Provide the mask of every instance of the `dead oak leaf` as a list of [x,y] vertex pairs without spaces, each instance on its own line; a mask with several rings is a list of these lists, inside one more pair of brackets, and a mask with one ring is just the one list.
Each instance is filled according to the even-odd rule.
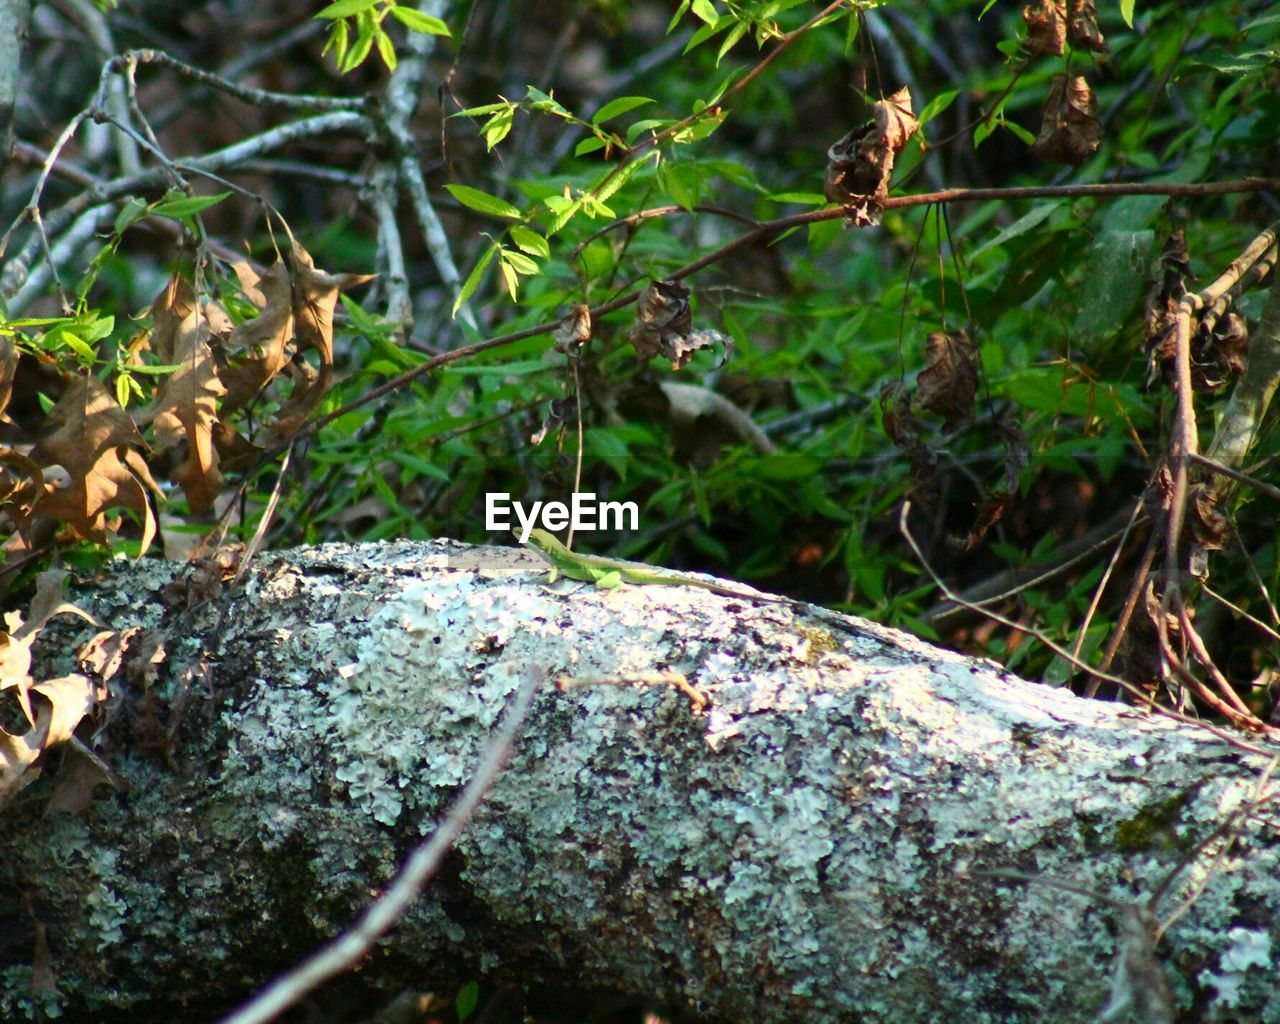
[[290,276],[283,260],[278,260],[260,280],[251,293],[262,302],[254,302],[260,311],[258,315],[234,327],[225,343],[226,365],[220,368],[219,376],[226,389],[222,412],[225,416],[247,405],[274,379],[288,362],[288,345],[293,336],[294,319]]
[[173,472],[174,479],[182,486],[192,513],[200,516],[212,508],[223,481],[211,433],[218,414],[217,402],[227,391],[219,377],[209,339],[209,326],[198,308],[191,287],[176,274],[153,306],[153,345],[161,361],[177,366],[161,383],[147,417],[152,421],[156,448],[163,451],[186,439],[187,457]]
[[148,550],[157,526],[146,492],[161,493],[139,451],[147,447],[133,421],[96,377],[89,375],[72,381],[46,418],[47,433],[32,449],[31,460],[46,470],[59,465],[67,478],[59,484],[44,483],[44,491],[32,508],[31,516],[63,521],[78,537],[105,543],[107,529],[106,512],[114,508],[129,508],[139,513],[143,520],[141,552]]
[[40,775],[36,762],[50,746],[70,739],[81,720],[98,705],[96,686],[84,676],[70,675],[40,682],[30,687],[30,691],[42,697],[32,728],[24,734],[14,734],[0,728],[0,811],[23,789]]
[[18,353],[11,337],[7,336],[0,336],[0,420],[12,422],[5,412],[11,397],[14,377],[18,361]]
[[290,258],[293,273],[292,306],[297,354],[315,350],[320,364],[315,371],[301,361],[291,364],[297,369],[293,391],[281,410],[274,425],[275,433],[287,437],[299,427],[328,391],[332,379],[334,312],[341,291],[372,280],[376,275],[345,273],[335,274],[316,268],[312,257],[301,244],[293,239]]

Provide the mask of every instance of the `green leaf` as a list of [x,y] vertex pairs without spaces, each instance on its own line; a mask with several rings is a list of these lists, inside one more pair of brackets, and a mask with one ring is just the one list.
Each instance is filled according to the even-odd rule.
[[503,263],[510,266],[516,273],[525,276],[538,274],[540,268],[534,260],[524,254],[514,250],[503,248],[500,254]]
[[625,134],[626,140],[629,145],[635,142],[636,138],[650,130],[662,130],[674,122],[670,119],[644,119],[634,123],[628,127]]
[[781,203],[791,203],[803,205],[823,206],[827,201],[822,194],[813,192],[790,191],[786,192],[772,193],[766,197],[771,201]]
[[212,196],[189,196],[172,189],[166,196],[151,212],[155,215],[177,218],[193,215],[216,204],[232,194],[228,191]]
[[561,195],[554,195],[546,198],[543,203],[553,213],[553,220],[547,231],[547,235],[554,235],[569,223],[573,218],[583,207],[583,199],[568,199]]
[[515,108],[511,104],[493,114],[486,122],[481,130],[486,142],[487,151],[490,151],[508,135],[512,128]]
[[348,17],[370,9],[375,6],[377,0],[337,0],[315,14],[315,18],[334,19]]
[[652,98],[640,96],[622,96],[605,104],[591,117],[591,124],[596,125],[647,104],[655,102]]
[[509,109],[514,105],[509,101],[503,99],[502,101],[473,107],[464,109],[448,117],[478,116],[487,114],[491,114],[497,111],[505,109]]
[[518,275],[508,261],[505,258],[500,261],[499,269],[511,299],[513,302],[517,301],[518,281]]
[[466,185],[446,184],[445,189],[462,205],[478,212],[497,217],[517,218],[521,216],[520,210],[511,204],[497,197]]
[[464,282],[453,304],[451,311],[451,317],[456,317],[459,308],[473,295],[481,281],[488,266],[499,250],[499,246],[495,244],[489,247],[481,257]]
[[348,52],[346,60],[340,69],[344,74],[361,65],[371,52],[376,26],[372,19],[367,12],[363,12],[357,16],[358,32],[356,40]]
[[528,108],[533,111],[551,113],[567,118],[576,120],[570,112],[551,95],[529,84],[527,88],[526,101],[531,101]]
[[582,156],[603,149],[609,143],[605,137],[590,135],[583,139],[575,147],[574,156]]
[[1121,15],[1127,27],[1133,29],[1133,20],[1135,4],[1135,0],[1120,0],[1119,6]]
[[1020,139],[1025,144],[1029,146],[1034,144],[1037,137],[1021,125],[1013,121],[1004,120],[1001,125]]
[[740,21],[728,34],[722,43],[716,58],[716,65],[718,66],[723,58],[746,33],[750,25],[745,21]]
[[714,6],[713,0],[692,0],[691,9],[693,14],[701,20],[709,24],[713,23],[720,17]]
[[669,21],[665,31],[665,35],[670,35],[688,10],[691,4],[691,0],[681,0],[681,2]]
[[958,90],[953,89],[942,92],[935,96],[927,103],[918,116],[918,123],[922,126],[949,107],[958,95]]
[[705,24],[695,31],[682,52],[686,54],[711,38],[733,25],[737,24],[737,18],[727,14],[716,19],[714,23]]
[[397,63],[397,59],[393,42],[387,33],[380,26],[375,33],[375,39],[381,58],[389,71],[395,71]]
[[445,22],[439,18],[425,14],[409,7],[396,5],[390,13],[412,31],[427,34],[451,37],[451,32]]
[[132,197],[118,213],[113,225],[113,229],[116,234],[121,234],[129,227],[148,214],[148,204],[140,198]]
[[472,981],[459,990],[455,1003],[455,1008],[458,1024],[463,1024],[475,1010],[478,1004],[478,984]]
[[545,259],[550,257],[550,248],[546,239],[539,233],[522,225],[514,225],[510,231],[512,239],[518,247],[526,252]]

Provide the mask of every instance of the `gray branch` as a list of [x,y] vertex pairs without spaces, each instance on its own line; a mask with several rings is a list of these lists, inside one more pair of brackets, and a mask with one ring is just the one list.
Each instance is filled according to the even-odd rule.
[[0,0],[0,174],[4,171],[8,163],[13,136],[13,121],[20,84],[21,58],[31,11],[31,0]]
[[[1280,1021],[1269,952],[1280,937],[1280,846],[1270,812],[1247,818],[1177,872],[1184,854],[1254,796],[1266,762],[1196,728],[1034,684],[882,626],[803,605],[755,603],[681,587],[545,588],[541,564],[514,550],[403,543],[303,549],[263,559],[240,588],[214,595],[172,563],[137,562],[71,596],[115,630],[136,626],[112,683],[111,762],[129,788],[100,796],[84,817],[46,812],[45,798],[67,784],[54,764],[5,814],[0,861],[45,928],[64,1018],[188,1019],[228,1008],[351,923],[467,780],[530,664],[560,683],[538,695],[509,765],[422,899],[361,967],[360,982],[389,990],[489,976],[630,990],[725,1020],[1084,1022],[1125,995],[1126,978],[1165,979],[1181,1013]],[[50,675],[71,670],[72,627],[40,637]],[[10,980],[29,969],[33,939],[5,944]],[[1139,941],[1200,887],[1204,890],[1155,945]],[[13,991],[0,995],[0,1018],[22,1012]],[[1010,882],[1008,872],[1042,876],[1042,885]],[[1172,876],[1160,905],[1145,903]]]

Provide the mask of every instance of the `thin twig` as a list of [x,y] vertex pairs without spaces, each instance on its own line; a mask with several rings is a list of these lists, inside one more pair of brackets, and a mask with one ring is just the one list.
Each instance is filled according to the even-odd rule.
[[1260,480],[1241,471],[1225,465],[1216,460],[1194,451],[1190,456],[1193,461],[1209,469],[1214,473],[1227,477],[1244,484],[1275,500],[1280,500],[1280,488]]
[[[1037,641],[1081,671],[1116,686],[1133,697],[1152,712],[1177,722],[1203,730],[1234,747],[1252,753],[1272,757],[1270,752],[1247,742],[1208,723],[1150,701],[1146,694],[1127,680],[1110,674],[1077,658],[1069,651],[1038,630],[989,610],[980,610],[982,615],[1010,629],[1028,636]],[[904,501],[900,510],[899,529],[920,564],[947,599],[965,605],[964,600],[950,588],[935,571],[909,529],[907,518],[911,507],[910,501]]]
[[[99,83],[107,81],[110,76],[124,71],[131,64],[156,64],[170,69],[203,85],[239,99],[250,105],[295,110],[358,111],[367,109],[371,101],[367,96],[341,97],[280,93],[244,86],[216,74],[191,66],[158,49],[132,50],[113,58],[104,65]],[[100,83],[100,94],[105,87]],[[95,99],[95,105],[103,105]]]
[[474,774],[433,834],[414,848],[384,893],[368,906],[353,926],[272,982],[245,1005],[222,1019],[219,1024],[260,1024],[272,1020],[325,981],[350,969],[366,955],[376,940],[393,929],[438,869],[443,859],[473,815],[508,760],[516,733],[524,722],[543,675],[540,669],[530,667],[498,730],[489,739]]

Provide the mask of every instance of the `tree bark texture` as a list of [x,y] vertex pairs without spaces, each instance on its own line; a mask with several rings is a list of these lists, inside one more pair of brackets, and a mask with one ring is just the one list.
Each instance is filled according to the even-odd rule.
[[[0,820],[0,931],[7,936],[0,1017],[23,1015],[32,975],[69,1020],[208,1020],[346,925],[432,825],[463,782],[525,672],[547,675],[505,772],[411,915],[361,965],[360,982],[388,988],[484,977],[631,990],[713,1019],[762,1021],[1091,1022],[1104,1006],[1166,987],[1181,1020],[1280,1020],[1280,992],[1270,952],[1280,926],[1280,847],[1267,809],[1194,857],[1150,916],[1137,911],[1189,850],[1255,793],[1267,759],[1134,708],[1080,699],[862,620],[801,605],[750,602],[690,588],[543,586],[542,565],[522,551],[440,543],[318,547],[261,557],[240,586],[217,589],[170,562],[127,563],[69,596],[114,630],[130,628],[112,685],[107,757],[128,788],[105,790],[79,815],[49,809],[61,780],[57,754]],[[69,671],[85,624],[66,617],[36,643],[48,675]],[[1153,949],[1128,941],[1204,889]],[[662,671],[680,672],[708,703],[660,679]],[[984,875],[1001,870],[1040,876],[1032,885]]]

